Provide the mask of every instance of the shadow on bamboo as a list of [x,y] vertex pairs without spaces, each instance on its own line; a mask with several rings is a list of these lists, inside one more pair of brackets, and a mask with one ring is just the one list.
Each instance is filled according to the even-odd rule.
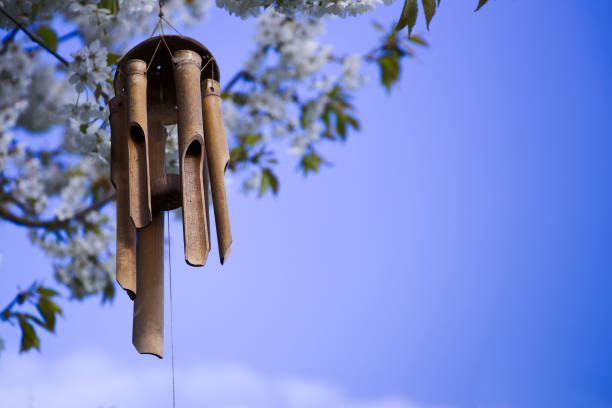
[[130,214],[136,228],[146,227],[152,220],[149,175],[149,161],[147,141],[147,90],[146,61],[135,59],[127,62],[126,66],[127,76],[126,88],[128,103],[128,114],[129,138],[128,144],[129,158]]
[[130,218],[129,195],[128,156],[127,104],[126,99],[122,94],[111,99],[110,104],[111,146],[111,179],[116,191],[116,206],[117,210],[116,221],[116,279],[118,283],[127,293],[130,298],[134,299],[136,292],[136,230]]

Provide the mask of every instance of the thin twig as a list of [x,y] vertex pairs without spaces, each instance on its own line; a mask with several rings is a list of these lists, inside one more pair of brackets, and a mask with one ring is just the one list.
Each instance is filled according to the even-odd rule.
[[78,212],[72,217],[66,220],[61,220],[57,218],[50,220],[40,220],[18,216],[12,213],[5,208],[0,207],[0,218],[17,225],[35,228],[41,228],[54,229],[66,226],[73,220],[82,220],[90,212],[98,210],[108,203],[114,200],[116,197],[116,193],[111,193],[104,198],[98,201]]
[[73,30],[73,31],[67,33],[63,35],[58,38],[58,43],[68,40],[79,35],[79,33],[77,30]]
[[69,62],[62,57],[57,53],[45,45],[43,40],[39,36],[34,33],[30,31],[16,19],[5,10],[4,7],[0,6],[0,13],[4,14],[11,21],[29,37],[33,41],[38,44],[43,48],[50,53],[65,65],[69,65]]
[[242,70],[241,70],[233,76],[223,89],[222,93],[224,93],[229,92],[231,88],[235,85],[236,82],[242,78],[244,78],[248,80],[253,80],[254,78],[248,71]]
[[14,38],[19,29],[18,28],[14,28],[2,39],[2,43],[4,44],[8,42],[11,42]]

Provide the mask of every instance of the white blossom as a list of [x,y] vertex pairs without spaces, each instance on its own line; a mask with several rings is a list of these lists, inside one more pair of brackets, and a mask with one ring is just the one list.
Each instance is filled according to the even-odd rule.
[[345,86],[347,90],[355,90],[361,87],[365,81],[365,77],[360,74],[360,69],[363,56],[359,54],[354,54],[343,59],[341,68],[342,76]]
[[[23,203],[28,216],[53,215],[60,221],[68,221],[91,202],[93,185],[108,179],[108,163],[110,144],[107,101],[114,93],[110,83],[113,74],[108,62],[109,54],[123,55],[136,35],[149,35],[158,22],[158,0],[119,0],[117,11],[102,7],[99,0],[1,0],[0,4],[26,26],[49,25],[58,17],[77,28],[83,46],[72,54],[70,64],[65,71],[41,64],[40,51],[23,51],[32,44],[22,35],[2,46],[0,61],[0,170],[10,181],[4,186],[14,199]],[[352,91],[362,85],[364,78],[359,74],[361,55],[350,55],[341,59],[334,56],[331,47],[320,42],[325,22],[317,17],[332,15],[346,17],[368,12],[387,0],[216,0],[216,5],[242,18],[257,17],[254,49],[244,64],[250,79],[235,86],[244,97],[243,101],[223,100],[225,123],[230,137],[258,135],[256,145],[282,140],[292,154],[303,155],[311,145],[319,140],[324,129],[320,117],[329,101],[329,94],[336,85]],[[76,224],[69,236],[30,229],[30,239],[54,258],[57,279],[69,286],[77,297],[101,291],[114,277],[114,260],[111,245],[114,221],[109,208],[90,212]],[[167,0],[164,5],[164,15],[176,25],[202,21],[213,0]],[[43,132],[55,126],[62,128],[61,140],[41,153],[24,144],[15,128],[20,127],[32,132]],[[166,146],[166,172],[178,172],[178,148],[176,126],[170,126]],[[247,169],[245,189],[257,188],[262,181],[261,171]],[[0,28],[12,30],[13,24],[0,15]]]
[[177,128],[174,124],[173,126],[167,126],[167,132],[168,134],[165,147],[165,169],[166,173],[172,173],[179,174],[178,149],[178,139]]
[[0,58],[0,132],[14,125],[18,119],[19,115],[28,107],[28,93],[32,79],[33,68],[32,57],[24,52],[21,46],[15,43],[11,43],[6,45]]
[[42,168],[40,161],[36,158],[30,158],[25,161],[24,170],[20,177],[16,183],[16,187],[13,192],[13,196],[18,200],[31,206],[36,213],[40,213],[46,208],[47,198],[41,172]]
[[81,48],[78,52],[71,54],[75,61],[70,64],[69,70],[72,72],[69,79],[71,83],[75,85],[77,92],[83,92],[87,88],[94,91],[100,86],[102,91],[108,94],[112,91],[110,84],[105,81],[111,77],[111,69],[107,63],[107,58],[108,50],[104,48],[99,40],[95,40],[94,42]]
[[58,79],[55,71],[52,66],[46,65],[42,65],[32,73],[31,82],[27,94],[26,107],[21,113],[18,120],[19,125],[32,132],[42,132],[48,130],[51,125],[56,124],[64,118],[65,113],[62,107],[68,102],[69,86],[65,81]]
[[9,149],[10,145],[13,140],[13,134],[9,132],[0,133],[0,171],[4,171],[9,155]]
[[274,1],[266,0],[216,0],[217,5],[242,18],[255,17],[263,13],[264,9],[271,7],[276,11],[286,15],[294,15],[300,13],[306,16],[315,17],[320,17],[328,15],[334,15],[342,17],[354,16],[375,10],[377,5],[383,3],[386,5],[390,4],[395,0],[320,0],[316,1],[308,0],[278,0]]
[[83,205],[82,198],[86,192],[87,180],[85,176],[71,177],[68,183],[61,193],[61,203],[55,210],[56,215],[59,220],[66,220],[72,217]]

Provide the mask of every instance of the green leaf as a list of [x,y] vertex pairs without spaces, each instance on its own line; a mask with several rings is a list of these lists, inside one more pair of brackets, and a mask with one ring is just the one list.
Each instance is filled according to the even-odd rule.
[[38,28],[36,32],[43,42],[45,46],[53,51],[57,51],[58,39],[57,35],[54,30],[47,26],[43,25]]
[[31,6],[31,16],[30,20],[33,21],[38,14],[40,6],[36,3]]
[[55,329],[55,314],[51,308],[47,304],[47,302],[52,302],[46,298],[41,298],[39,302],[36,306],[40,314],[43,318],[43,321],[40,321],[40,325],[44,328],[53,333]]
[[244,138],[244,142],[248,145],[252,146],[253,145],[260,141],[262,139],[262,135],[260,134],[254,134],[252,135],[248,135]]
[[395,30],[399,31],[408,25],[410,34],[416,22],[418,11],[418,7],[417,0],[405,0],[405,2],[397,25]]
[[235,92],[237,93],[224,93],[225,97],[229,99],[239,106],[244,106],[247,104],[248,100],[248,95],[244,93],[239,93]]
[[337,110],[336,117],[336,130],[341,139],[344,140],[346,139],[346,117],[342,112],[338,111]]
[[60,294],[59,293],[52,289],[41,286],[37,288],[37,291],[40,296],[49,297],[57,296]]
[[392,84],[399,78],[399,72],[400,68],[398,58],[393,56],[383,56],[378,59],[380,69],[381,77],[381,82],[387,89],[389,92]]
[[102,303],[109,302],[113,300],[115,295],[115,287],[111,280],[105,286],[103,290],[103,292]]
[[324,160],[314,152],[308,153],[310,154],[305,154],[302,158],[300,162],[300,166],[302,167],[304,175],[307,175],[309,171],[316,172],[318,171],[320,165]]
[[266,192],[268,188],[271,188],[274,194],[277,194],[278,190],[278,180],[272,171],[268,168],[264,168],[262,171],[262,176],[260,188],[259,193],[260,196]]
[[120,59],[120,55],[112,53],[108,53],[107,56],[107,65],[112,66],[112,65],[116,65],[117,63]]
[[481,9],[488,1],[489,0],[479,0],[478,6],[477,7],[475,11],[477,11]]
[[105,8],[109,10],[111,14],[115,14],[119,11],[119,7],[118,0],[101,0],[98,4],[98,8]]
[[360,129],[360,125],[357,119],[351,116],[347,115],[346,118],[347,120],[352,126],[355,130],[359,130]]
[[416,44],[427,47],[428,45],[428,43],[421,37],[417,35],[412,35],[408,37],[408,40]]
[[375,28],[379,31],[384,32],[385,30],[385,28],[379,23],[374,21],[373,23],[372,23]]
[[37,321],[41,326],[50,331],[54,333],[55,326],[56,314],[62,315],[62,309],[54,302],[48,298],[44,297],[40,297],[37,303],[36,307],[40,314],[44,318],[42,322]]
[[436,11],[436,0],[422,0],[422,2],[425,14],[426,20],[427,28],[429,31],[429,26],[432,19]]
[[265,176],[263,172],[262,171],[262,176],[259,193],[259,196],[262,196],[268,188],[270,184],[269,179],[269,178]]
[[231,149],[230,154],[230,163],[233,165],[237,164],[236,163],[248,160],[248,154],[246,150],[244,145],[239,145]]
[[20,348],[20,352],[27,351],[33,347],[40,350],[40,340],[36,333],[35,329],[31,324],[27,322],[25,316],[19,314],[18,318],[20,327],[22,331],[22,336]]
[[94,96],[96,100],[98,100],[102,93],[102,88],[100,84],[97,84],[96,88],[94,92]]

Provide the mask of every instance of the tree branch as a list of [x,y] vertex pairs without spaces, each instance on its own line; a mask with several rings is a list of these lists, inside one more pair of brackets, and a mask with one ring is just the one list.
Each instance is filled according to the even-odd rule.
[[90,212],[98,210],[108,203],[114,200],[117,195],[113,192],[105,197],[82,210],[76,213],[72,218],[65,220],[61,220],[57,218],[50,220],[40,220],[18,216],[12,213],[5,208],[0,207],[0,218],[1,218],[14,224],[34,228],[56,229],[68,225],[70,221],[83,219]]
[[229,91],[235,84],[239,79],[244,78],[248,80],[252,80],[254,79],[252,75],[247,71],[243,70],[241,70],[233,76],[223,89],[222,93],[230,92]]
[[12,41],[19,29],[18,28],[14,28],[2,39],[2,43],[4,44],[8,42]]
[[43,48],[50,53],[65,65],[69,65],[68,61],[66,60],[57,53],[49,48],[45,45],[43,40],[37,35],[30,31],[15,18],[6,11],[4,7],[0,6],[0,12],[4,15],[10,20],[20,29],[33,41],[38,44]]

